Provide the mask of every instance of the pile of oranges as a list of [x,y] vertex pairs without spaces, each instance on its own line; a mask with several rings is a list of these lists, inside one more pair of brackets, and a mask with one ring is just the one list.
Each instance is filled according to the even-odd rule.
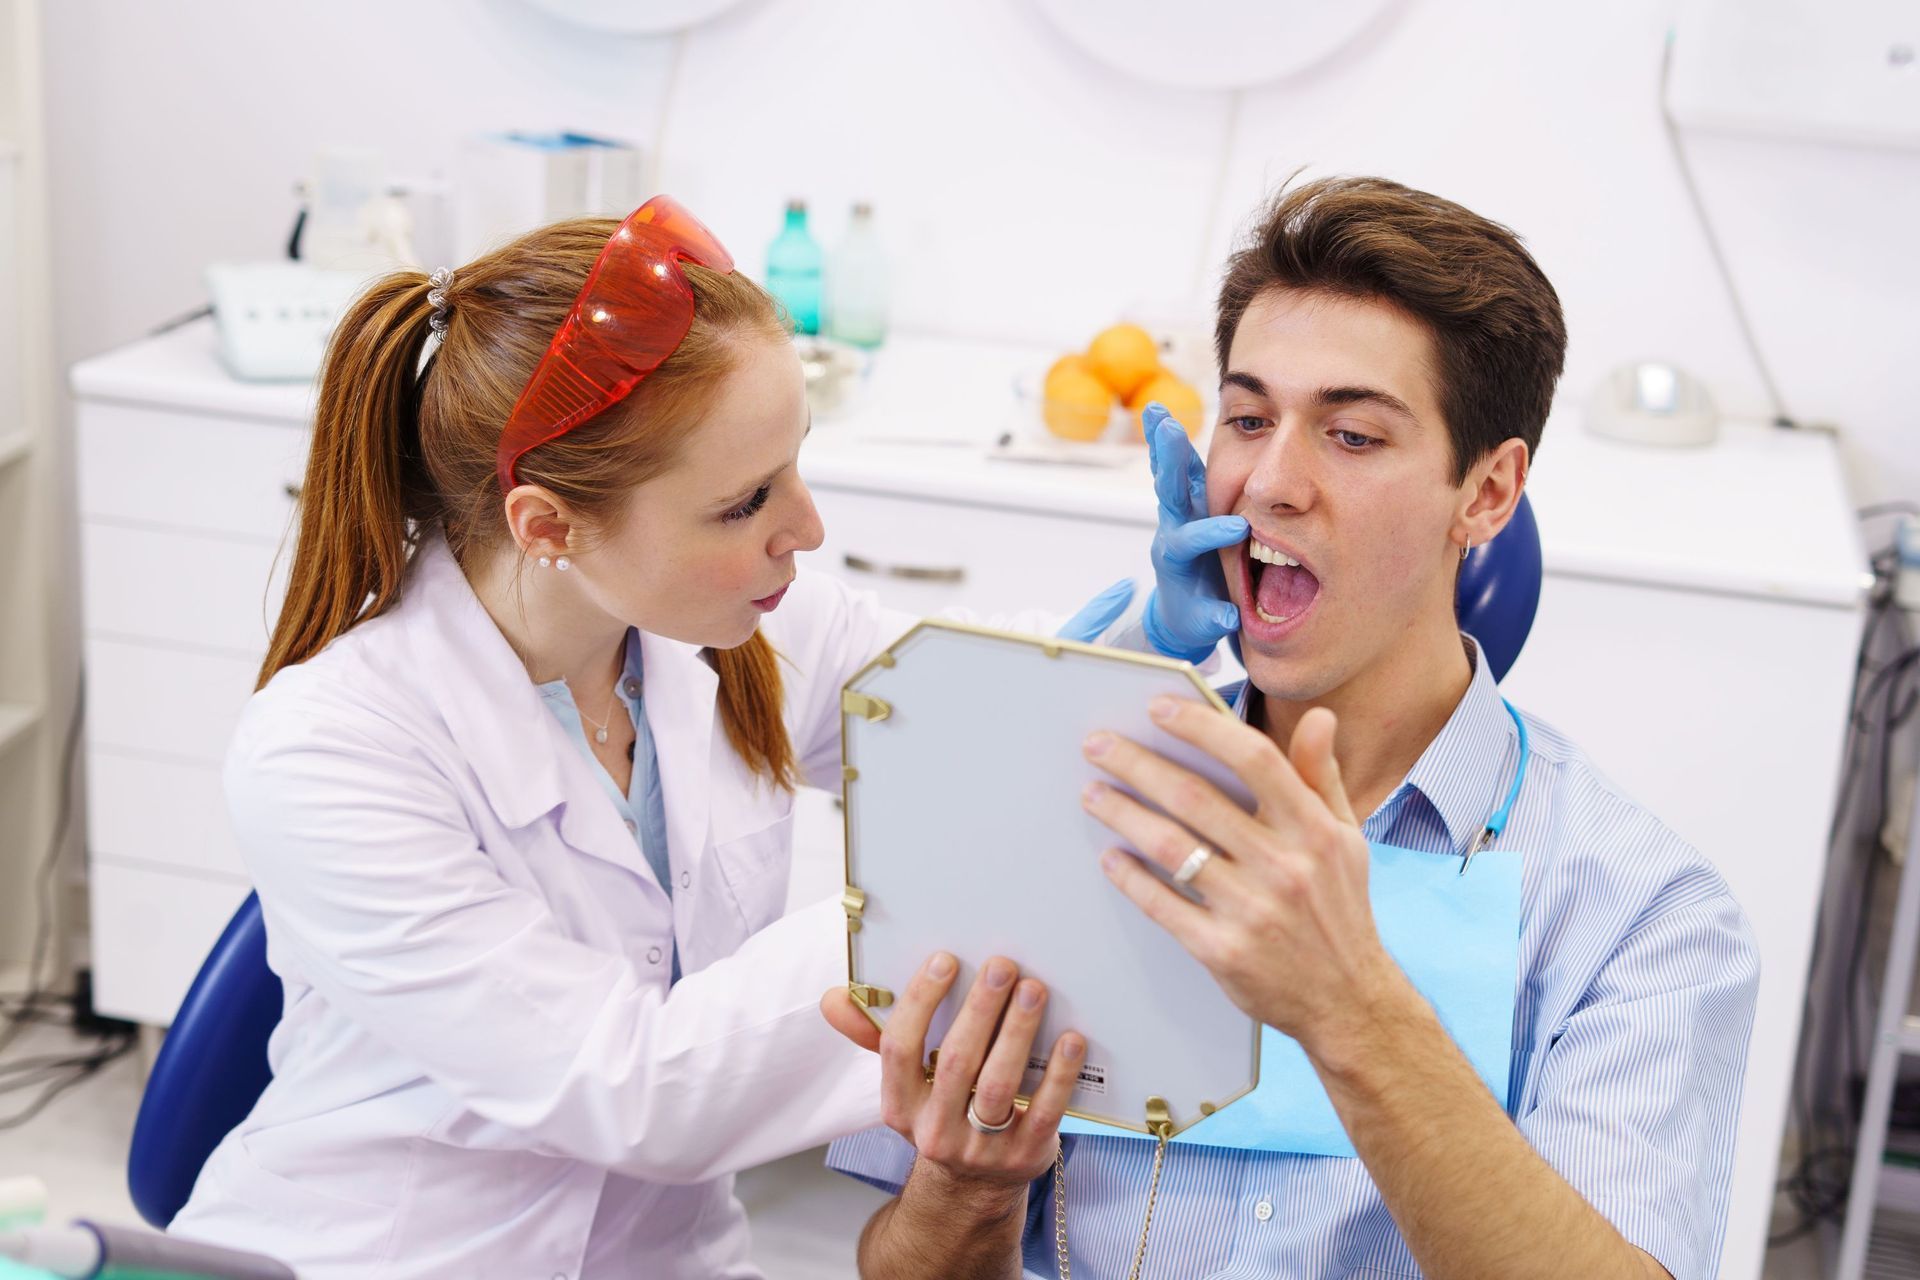
[[1142,435],[1141,413],[1149,402],[1160,401],[1192,436],[1199,433],[1203,409],[1198,391],[1161,365],[1158,345],[1149,333],[1135,324],[1116,324],[1097,335],[1086,352],[1064,356],[1050,367],[1043,384],[1043,416],[1050,431],[1063,438],[1086,441],[1103,435],[1115,404],[1123,404],[1131,415],[1136,433]]

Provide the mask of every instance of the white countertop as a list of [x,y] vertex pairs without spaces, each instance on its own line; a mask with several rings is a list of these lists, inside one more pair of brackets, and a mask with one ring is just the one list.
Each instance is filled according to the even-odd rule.
[[[1568,408],[1550,420],[1530,483],[1548,572],[1843,607],[1858,605],[1868,583],[1865,556],[1833,439],[1744,421],[1725,423],[1718,443],[1703,449],[1659,449],[1605,442],[1581,430],[1577,412]],[[1131,523],[1152,523],[1153,499],[1144,451],[1123,466],[1097,467],[1007,461],[989,456],[1004,433],[1033,433],[1011,389],[1016,375],[1042,371],[1055,353],[1030,346],[900,336],[878,355],[868,382],[848,409],[817,421],[802,462],[811,484]],[[84,400],[129,402],[285,424],[305,422],[314,390],[308,383],[248,384],[229,377],[217,360],[212,323],[200,322],[76,364],[70,374],[75,395]]]

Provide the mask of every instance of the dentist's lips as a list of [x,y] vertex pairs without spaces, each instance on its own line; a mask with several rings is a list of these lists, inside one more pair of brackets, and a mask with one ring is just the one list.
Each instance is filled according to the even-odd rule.
[[764,612],[772,612],[778,605],[793,583],[789,582],[787,586],[769,596],[752,601],[754,606]]

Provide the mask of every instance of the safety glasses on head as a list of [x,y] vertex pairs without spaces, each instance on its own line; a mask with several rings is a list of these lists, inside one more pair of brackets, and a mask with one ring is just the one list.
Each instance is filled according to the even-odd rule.
[[624,220],[598,257],[572,307],[510,413],[498,447],[497,473],[503,494],[515,487],[517,462],[527,452],[570,431],[621,400],[676,349],[691,327],[696,301],[681,264],[687,261],[725,275],[733,270],[733,260],[714,235],[676,200],[656,195]]

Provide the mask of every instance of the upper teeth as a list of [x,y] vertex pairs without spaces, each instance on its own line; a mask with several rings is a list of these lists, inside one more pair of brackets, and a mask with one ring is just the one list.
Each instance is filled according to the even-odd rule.
[[1300,562],[1275,549],[1266,546],[1256,540],[1249,540],[1250,553],[1253,559],[1270,564],[1299,567]]

